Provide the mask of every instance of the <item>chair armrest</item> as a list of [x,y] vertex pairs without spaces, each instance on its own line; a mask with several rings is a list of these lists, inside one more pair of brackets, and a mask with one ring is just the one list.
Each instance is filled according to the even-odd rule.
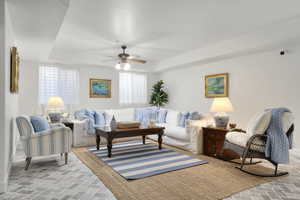
[[38,132],[34,134],[29,137],[27,137],[27,139],[31,139],[41,137],[47,137],[51,135],[58,134],[71,134],[72,132],[70,128],[66,127],[56,127],[58,128],[54,128],[47,130],[39,132]]
[[242,129],[238,129],[234,128],[235,129],[230,129],[229,133],[230,132],[237,132],[246,133],[246,131]]
[[267,135],[258,134],[254,134],[256,135],[251,136],[247,142],[247,147],[245,148],[250,149],[251,147],[251,145],[255,145],[254,141],[257,139],[260,139],[265,142],[267,139]]

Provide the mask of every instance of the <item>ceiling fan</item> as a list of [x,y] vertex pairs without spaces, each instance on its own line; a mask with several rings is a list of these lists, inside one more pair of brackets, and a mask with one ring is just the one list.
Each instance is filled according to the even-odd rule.
[[144,64],[146,63],[146,61],[129,55],[130,54],[126,53],[127,46],[126,45],[122,45],[121,47],[122,49],[122,53],[118,54],[118,58],[119,62],[116,64],[115,68],[119,70],[124,69],[124,70],[128,70],[132,67],[131,66],[129,62],[134,62]]

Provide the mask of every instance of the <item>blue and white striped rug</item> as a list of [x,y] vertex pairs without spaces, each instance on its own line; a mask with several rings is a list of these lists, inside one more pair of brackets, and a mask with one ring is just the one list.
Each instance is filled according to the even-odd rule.
[[166,148],[158,149],[158,143],[146,143],[145,145],[140,142],[125,142],[123,143],[113,144],[112,155],[111,159],[107,155],[107,148],[103,146],[98,150],[94,147],[87,148],[105,163],[115,170],[115,171],[128,180],[139,179],[159,174],[181,169],[190,167],[198,165],[206,164],[208,162],[186,155],[182,154],[170,149]]

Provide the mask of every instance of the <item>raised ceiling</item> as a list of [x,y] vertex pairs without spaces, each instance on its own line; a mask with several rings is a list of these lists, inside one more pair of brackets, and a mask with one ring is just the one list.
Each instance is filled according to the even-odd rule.
[[[42,62],[53,62],[67,64],[88,64],[113,67],[116,62],[112,57],[117,55],[121,51],[120,46],[124,44],[128,45],[128,52],[148,61],[146,65],[138,64],[133,64],[134,69],[151,71],[179,56],[200,49],[204,49],[222,42],[232,40],[258,31],[297,18],[300,13],[300,0],[281,1],[273,0],[228,0],[224,1],[216,0],[103,0],[42,0],[28,0],[24,1],[16,0],[9,0],[9,8],[17,44],[24,59]],[[268,37],[267,33],[264,37]]]

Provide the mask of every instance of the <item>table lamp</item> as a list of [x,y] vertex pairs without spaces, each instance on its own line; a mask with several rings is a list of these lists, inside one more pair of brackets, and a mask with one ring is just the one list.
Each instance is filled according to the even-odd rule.
[[212,104],[210,111],[216,113],[214,117],[216,127],[221,128],[226,128],[228,124],[229,120],[229,116],[225,113],[229,112],[233,112],[233,107],[229,99],[230,98],[225,97],[223,98],[215,98]]
[[64,103],[62,99],[63,98],[57,97],[51,97],[48,101],[47,108],[48,114],[52,123],[57,122],[59,122],[61,118],[61,114],[63,109],[64,109]]

